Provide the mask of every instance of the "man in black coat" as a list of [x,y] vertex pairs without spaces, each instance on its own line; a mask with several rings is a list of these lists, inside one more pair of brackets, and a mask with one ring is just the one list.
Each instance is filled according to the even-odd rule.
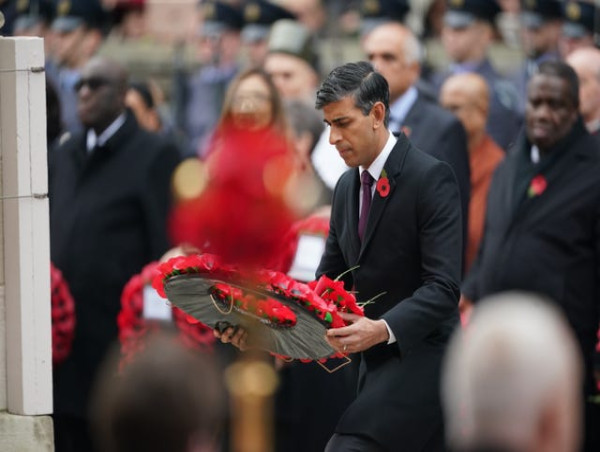
[[117,339],[118,331],[116,317],[120,308],[120,295],[125,283],[147,263],[161,256],[168,247],[166,224],[170,198],[170,178],[178,160],[177,148],[162,141],[160,137],[142,130],[124,104],[127,87],[126,72],[115,63],[103,58],[93,58],[84,68],[77,86],[79,116],[85,127],[85,132],[71,137],[54,151],[49,162],[51,257],[68,282],[76,304],[76,329],[71,356],[54,371],[54,402],[55,442],[57,451],[76,451],[91,450],[87,418],[89,396],[97,370],[110,344]]
[[358,394],[339,422],[326,451],[432,451],[443,450],[443,430],[439,396],[440,365],[449,335],[457,323],[457,301],[461,267],[462,233],[459,189],[451,167],[420,151],[402,134],[397,139],[389,130],[389,94],[387,82],[369,63],[349,63],[332,71],[318,92],[316,106],[324,111],[324,118],[329,127],[330,139],[348,166],[353,167],[339,179],[334,194],[329,235],[317,275],[336,277],[352,267],[357,267],[343,279],[347,289],[355,288],[362,302],[384,293],[365,309],[365,317],[345,315],[351,326],[328,330],[327,339],[333,347],[345,353],[361,353]]
[[368,59],[385,78],[390,88],[390,120],[389,129],[394,133],[403,132],[416,147],[440,160],[448,163],[454,171],[459,186],[465,238],[470,196],[470,174],[468,148],[466,132],[458,119],[432,101],[418,88],[418,84],[421,68],[420,62],[422,50],[418,40],[410,30],[399,23],[389,22],[375,28],[364,39],[363,48]]
[[[526,131],[515,148],[497,168],[489,191],[484,235],[479,254],[463,286],[465,299],[474,301],[491,294],[508,290],[520,290],[539,293],[552,299],[561,307],[574,330],[580,345],[587,371],[585,385],[586,400],[596,392],[592,371],[594,350],[599,320],[600,265],[600,141],[587,132],[579,114],[578,79],[572,68],[562,62],[544,62],[529,82],[526,112]],[[600,450],[598,439],[598,406],[588,402],[586,409],[586,450]]]

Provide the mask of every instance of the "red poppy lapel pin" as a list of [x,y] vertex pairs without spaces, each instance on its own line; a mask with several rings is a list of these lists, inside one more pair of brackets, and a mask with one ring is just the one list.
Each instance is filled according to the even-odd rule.
[[528,197],[531,198],[541,195],[545,191],[547,187],[547,181],[543,175],[539,174],[533,178],[529,186],[528,191]]
[[383,169],[381,173],[380,177],[377,182],[376,188],[380,196],[383,198],[387,197],[390,192],[390,184],[385,169]]

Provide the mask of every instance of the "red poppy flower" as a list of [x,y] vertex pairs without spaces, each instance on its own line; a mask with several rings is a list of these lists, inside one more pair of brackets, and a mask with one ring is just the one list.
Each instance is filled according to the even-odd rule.
[[384,198],[387,197],[390,191],[390,185],[389,181],[387,177],[381,177],[377,182],[376,188],[380,196]]
[[541,195],[545,191],[547,187],[547,181],[543,175],[536,175],[532,180],[528,189],[528,194],[529,198]]
[[75,322],[75,303],[68,286],[61,272],[51,262],[50,266],[51,286],[51,309],[52,331],[52,354],[53,364],[57,365],[63,362],[70,354],[72,343],[74,336]]

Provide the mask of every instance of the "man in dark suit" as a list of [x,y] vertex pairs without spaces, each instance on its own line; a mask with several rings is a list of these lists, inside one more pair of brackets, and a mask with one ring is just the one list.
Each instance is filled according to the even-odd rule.
[[[465,299],[474,301],[491,294],[508,290],[521,290],[542,294],[553,300],[562,308],[578,339],[586,367],[585,400],[597,393],[593,377],[593,358],[599,319],[600,267],[600,141],[588,133],[579,114],[578,79],[572,68],[562,62],[543,62],[529,83],[526,113],[526,133],[520,137],[515,148],[497,168],[489,190],[484,235],[478,256],[462,288]],[[599,406],[588,402],[586,409],[586,450],[600,450],[598,434]]]
[[89,394],[98,368],[110,344],[117,339],[117,317],[120,307],[120,297],[124,284],[147,263],[160,257],[167,249],[166,224],[170,195],[170,178],[178,159],[177,148],[163,142],[160,136],[141,130],[131,112],[125,110],[125,97],[128,85],[125,71],[115,63],[103,58],[94,58],[83,67],[77,87],[79,116],[86,131],[72,136],[52,153],[49,163],[51,258],[69,283],[76,305],[76,329],[71,356],[54,371],[54,415],[56,451],[92,451],[87,415]]
[[461,269],[462,233],[459,190],[451,167],[420,151],[402,134],[397,139],[389,130],[389,93],[387,81],[367,62],[346,64],[332,71],[317,92],[316,108],[323,110],[325,120],[329,127],[330,140],[350,169],[340,179],[334,192],[329,237],[317,274],[335,277],[352,267],[357,267],[343,278],[347,289],[355,288],[361,301],[384,294],[365,307],[365,317],[344,315],[350,326],[328,330],[327,339],[333,347],[345,353],[361,353],[358,396],[340,419],[326,451],[423,451],[443,450],[443,430],[439,396],[440,365],[447,341],[458,320],[457,300]]
[[366,55],[377,71],[383,75],[388,83],[390,92],[390,120],[389,129],[394,133],[403,132],[416,147],[440,160],[448,163],[455,173],[460,192],[463,225],[466,237],[466,229],[470,196],[470,175],[468,145],[466,133],[461,123],[456,117],[428,99],[424,93],[417,87],[421,69],[421,46],[414,34],[407,28],[396,22],[388,22],[373,29],[364,39],[363,48]]

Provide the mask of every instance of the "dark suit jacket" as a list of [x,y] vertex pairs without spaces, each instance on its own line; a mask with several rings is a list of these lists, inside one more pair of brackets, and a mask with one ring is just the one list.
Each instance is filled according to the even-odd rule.
[[466,243],[466,237],[468,214],[468,209],[470,197],[470,173],[468,147],[466,132],[460,122],[454,115],[435,104],[427,100],[419,93],[417,99],[405,117],[403,123],[403,130],[410,140],[417,148],[450,165],[454,172],[459,186],[463,227],[464,231],[463,242]]
[[118,338],[116,318],[120,308],[120,295],[125,283],[146,264],[159,257],[168,248],[166,225],[170,196],[170,178],[178,159],[178,150],[165,143],[156,135],[143,131],[137,124],[132,114],[128,113],[125,123],[106,144],[105,148],[96,150],[91,156],[87,154],[85,133],[74,136],[53,152],[49,164],[51,258],[63,274],[70,287],[76,306],[76,327],[72,353],[54,372],[54,413],[86,417],[88,397],[93,379],[109,345]]
[[[584,354],[587,370],[587,392],[593,392],[592,361],[599,319],[600,289],[600,141],[586,132],[582,123],[578,122],[570,136],[551,152],[553,161],[541,172],[547,181],[547,188],[538,196],[530,197],[525,194],[529,178],[522,185],[523,169],[528,163],[530,144],[522,137],[518,147],[499,165],[493,178],[488,196],[484,235],[478,257],[463,286],[463,293],[474,302],[487,295],[508,290],[522,290],[542,294],[557,302],[564,311],[576,334]],[[521,193],[515,193],[515,186],[522,186]]]
[[420,151],[401,135],[384,166],[392,188],[385,199],[375,192],[362,246],[357,235],[359,182],[358,169],[351,169],[342,176],[335,189],[331,217],[331,227],[324,254],[317,273],[335,277],[351,267],[360,266],[344,279],[347,288],[356,287],[359,300],[365,301],[385,291],[385,295],[364,309],[367,317],[385,319],[398,340],[392,345],[381,344],[362,353],[358,396],[342,417],[336,429],[338,433],[366,435],[379,443],[387,450],[421,451],[436,440],[441,441],[442,423],[439,396],[440,365],[448,337],[456,324],[461,262],[462,240],[459,193],[455,177],[449,166]]

